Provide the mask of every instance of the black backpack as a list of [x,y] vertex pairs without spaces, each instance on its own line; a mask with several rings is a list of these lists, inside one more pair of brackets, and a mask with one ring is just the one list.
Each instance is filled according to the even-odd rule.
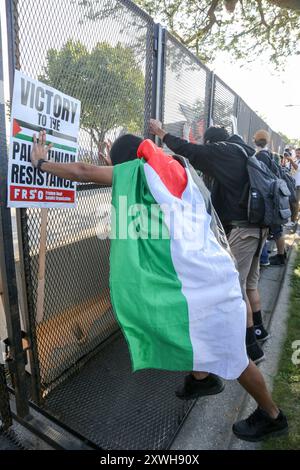
[[269,161],[268,166],[271,170],[277,177],[282,179],[285,181],[290,192],[291,193],[289,198],[291,211],[292,209],[292,205],[297,201],[296,192],[296,182],[292,175],[290,173],[288,169],[278,164],[270,151],[266,150],[262,150],[262,151]]
[[250,224],[254,224],[258,226],[265,227],[272,225],[281,225],[288,222],[289,217],[291,217],[290,200],[291,193],[283,175],[278,170],[276,162],[272,159],[276,167],[273,164],[269,167],[264,163],[256,158],[255,153],[250,157],[241,145],[231,142],[230,144],[238,147],[247,159],[247,169],[249,177],[249,185],[244,193],[241,204],[245,205],[245,196],[247,200],[247,208],[248,220]]

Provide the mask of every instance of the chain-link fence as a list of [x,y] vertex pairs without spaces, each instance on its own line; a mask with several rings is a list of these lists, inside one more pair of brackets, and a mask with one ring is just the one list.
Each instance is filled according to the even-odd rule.
[[237,115],[237,96],[222,80],[215,76],[214,80],[213,93],[212,115],[212,119],[213,125],[223,126],[227,129],[230,134],[234,131],[234,121]]
[[211,75],[209,70],[192,54],[170,35],[166,34],[165,72],[163,104],[163,116],[164,128],[172,134],[195,143],[202,143],[203,139],[203,135],[208,124],[209,107],[210,99],[209,88]]
[[279,154],[283,153],[285,144],[281,136],[277,133],[273,131],[271,133],[271,147],[272,151],[277,153]]
[[250,128],[251,114],[252,112],[250,107],[241,99],[240,98],[238,104],[237,123],[237,127],[238,133],[243,139],[246,143],[250,143],[249,138],[251,139],[250,132]]
[[[15,61],[18,69],[80,100],[82,108],[79,142],[79,160],[102,165],[101,155],[106,141],[113,140],[122,133],[129,132],[141,135],[146,134],[152,106],[153,32],[154,22],[128,1],[91,1],[67,0],[58,2],[51,0],[43,4],[43,13],[38,16],[33,0],[14,0],[15,23]],[[109,243],[106,237],[110,202],[110,189],[80,185],[78,192],[78,205],[76,209],[48,210],[47,223],[45,298],[43,318],[37,321],[36,313],[41,217],[40,209],[22,210],[24,254],[26,259],[32,346],[36,350],[34,367],[38,368],[40,393],[78,362],[118,328],[110,306],[108,283]]]
[[[26,286],[24,315],[30,338],[32,359],[30,366],[34,396],[39,403],[87,438],[106,448],[130,448],[139,441],[140,448],[160,448],[166,445],[191,405],[179,403],[173,396],[174,387],[182,381],[182,375],[146,372],[136,377],[131,375],[129,357],[124,341],[109,342],[119,328],[111,308],[108,283],[109,263],[109,248],[108,233],[111,189],[87,184],[77,186],[77,209],[22,209],[17,211],[21,246],[21,267]],[[153,20],[129,0],[51,0],[42,3],[41,14],[34,0],[10,0],[13,16],[13,30],[10,39],[13,66],[81,101],[81,125],[79,137],[79,160],[100,165],[104,164],[101,155],[109,142],[126,132],[148,137],[148,125],[150,117],[160,116],[167,131],[195,143],[202,143],[205,130],[211,123],[223,126],[230,132],[236,131],[250,144],[257,129],[268,129],[271,134],[271,146],[274,151],[282,151],[284,145],[281,138],[237,95],[218,77],[213,75],[198,59],[167,32],[160,38]],[[37,319],[38,280],[42,217],[47,223],[44,314]],[[139,418],[144,410],[148,419],[138,425]],[[160,400],[155,400],[155,389]]]
[[4,365],[0,363],[0,431],[3,427],[3,429],[7,429],[12,423],[12,417],[10,408],[9,395],[7,387],[7,384],[6,373]]
[[250,122],[249,139],[249,144],[252,144],[253,146],[253,137],[255,133],[259,130],[263,130],[262,129],[267,131],[270,132],[270,130],[269,126],[265,123],[263,119],[258,116],[257,113],[256,113],[252,111],[251,116]]

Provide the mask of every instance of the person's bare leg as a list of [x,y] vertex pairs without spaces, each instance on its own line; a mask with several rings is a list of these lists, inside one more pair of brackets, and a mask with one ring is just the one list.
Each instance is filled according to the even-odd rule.
[[192,375],[193,375],[195,379],[200,380],[204,379],[210,374],[206,372],[194,371],[193,370]]
[[[269,338],[269,334],[264,325],[261,310],[261,306],[260,295],[258,289],[247,289],[247,294],[252,310],[252,315],[254,328],[253,332],[249,331],[249,326],[247,330],[247,334],[249,341],[253,340],[253,334],[255,335],[255,339],[258,340],[264,341]],[[256,361],[256,356],[249,356]],[[262,356],[262,349],[260,353]]]
[[264,379],[260,371],[254,363],[250,360],[248,367],[245,370],[238,379],[238,380],[241,385],[255,400],[261,408],[269,414],[272,418],[276,419],[279,413],[279,409],[273,401],[271,396],[268,390]]
[[252,312],[257,312],[261,310],[261,306],[260,297],[258,289],[247,289],[247,296],[249,300],[252,310]]
[[293,208],[291,220],[292,222],[297,223],[299,210],[299,202],[295,202],[293,205]]
[[277,252],[280,255],[284,255],[285,251],[285,241],[284,236],[281,236],[280,238],[276,240]]
[[251,307],[250,301],[249,300],[248,295],[244,295],[244,299],[246,303],[247,311],[247,328],[252,327],[254,325],[253,318],[253,311]]

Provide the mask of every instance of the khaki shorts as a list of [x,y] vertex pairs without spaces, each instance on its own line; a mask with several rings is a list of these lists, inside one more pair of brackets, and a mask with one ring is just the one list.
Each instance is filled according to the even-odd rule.
[[[240,275],[240,281],[243,289],[255,290],[258,286],[260,271],[260,256],[268,234],[268,229],[262,229],[262,240],[260,241],[260,228],[241,228],[237,227],[232,229],[229,235],[228,240],[233,255],[234,255],[236,262],[238,271]],[[260,249],[257,257],[255,255],[259,245],[260,243]]]

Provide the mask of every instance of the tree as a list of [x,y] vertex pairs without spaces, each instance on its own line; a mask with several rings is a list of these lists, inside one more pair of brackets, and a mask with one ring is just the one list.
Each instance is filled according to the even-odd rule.
[[81,127],[89,133],[96,147],[103,142],[108,131],[121,127],[125,128],[129,132],[141,132],[144,118],[144,77],[141,69],[136,60],[132,50],[119,44],[114,47],[104,42],[98,44],[89,52],[86,47],[79,42],[68,41],[61,50],[50,49],[47,53],[47,65],[39,79],[44,82],[81,101]]
[[300,140],[298,139],[294,139],[289,137],[283,133],[280,132],[278,133],[282,139],[285,143],[286,145],[290,145],[295,148],[299,148],[300,146]]
[[300,0],[210,0],[204,0],[200,2],[196,0],[136,0],[136,3],[165,25],[172,34],[182,43],[196,53],[202,61],[207,62],[212,61],[220,50],[229,51],[234,59],[241,59],[248,62],[256,60],[263,52],[268,52],[270,59],[277,67],[283,63],[285,58],[292,54],[300,54]]

